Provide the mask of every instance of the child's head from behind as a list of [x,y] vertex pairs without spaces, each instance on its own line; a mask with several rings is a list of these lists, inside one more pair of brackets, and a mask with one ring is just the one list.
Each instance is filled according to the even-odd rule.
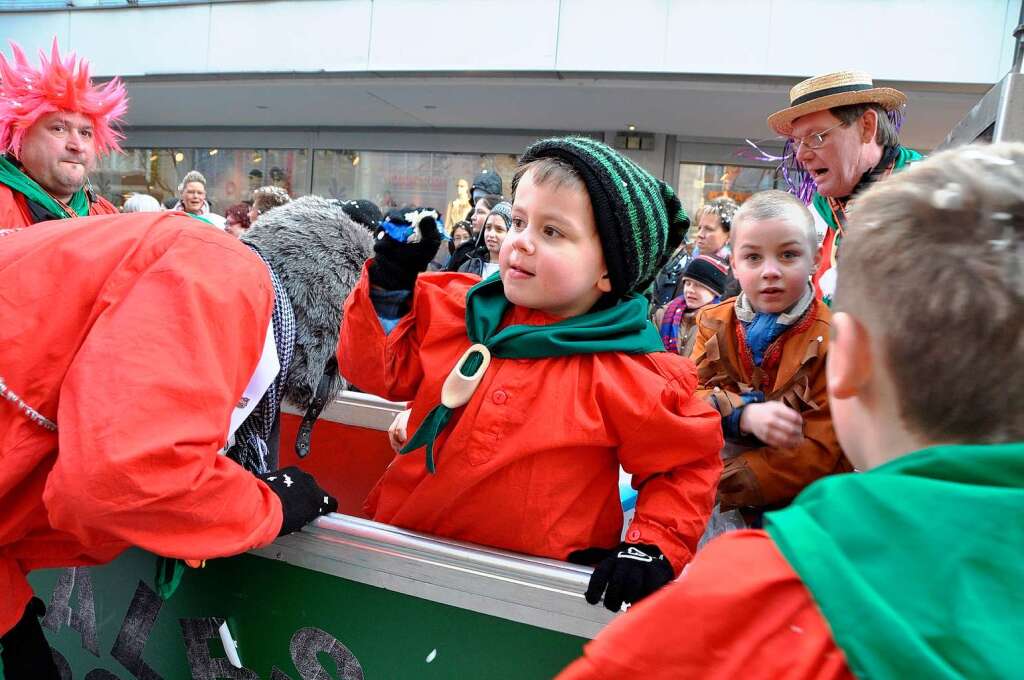
[[683,293],[687,309],[696,310],[712,302],[723,295],[728,281],[728,269],[725,263],[711,256],[702,255],[692,259],[683,272],[682,276],[684,285]]
[[754,310],[765,313],[781,313],[792,307],[808,289],[808,281],[817,264],[817,240],[812,216],[804,204],[786,192],[771,190],[757,193],[745,202],[734,215],[731,236],[733,273]]
[[[869,467],[920,446],[943,443],[994,443],[1024,440],[1024,195],[1024,145],[1018,144],[965,147],[941,153],[874,187],[854,204],[842,246],[828,372],[833,420],[842,445],[856,466]],[[878,442],[907,442],[903,450],[876,451]],[[889,435],[883,428],[901,428]]]
[[626,158],[600,142],[588,138],[568,137],[543,140],[528,148],[513,179],[512,228],[502,245],[499,259],[506,295],[511,302],[566,317],[587,313],[602,298],[610,304],[650,283],[665,254],[676,246],[689,220],[671,189]]

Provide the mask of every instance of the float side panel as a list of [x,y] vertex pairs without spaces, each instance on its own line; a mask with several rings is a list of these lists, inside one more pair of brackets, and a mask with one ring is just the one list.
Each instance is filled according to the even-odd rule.
[[[510,678],[549,678],[580,654],[585,639],[381,589],[279,562],[248,555],[212,561],[204,569],[187,572],[177,593],[168,601],[162,603],[151,629],[136,632],[142,660],[163,678],[186,678],[197,674],[185,654],[185,637],[196,632],[186,630],[181,621],[214,617],[225,620],[238,643],[241,662],[259,678],[269,678],[275,665],[293,678],[305,677],[294,667],[289,650],[294,639],[337,641],[351,652],[368,678],[442,678],[465,677]],[[51,643],[67,660],[76,679],[96,668],[104,668],[119,677],[132,677],[110,654],[120,632],[138,624],[137,612],[129,616],[130,605],[142,582],[151,586],[155,567],[155,556],[131,549],[110,565],[88,569],[93,589],[98,659],[84,648],[82,634],[65,624],[56,633],[46,631]],[[30,579],[38,595],[49,604],[63,569],[36,572]],[[216,637],[204,645],[214,659],[226,656]],[[88,609],[79,605],[80,586],[69,597],[73,613]],[[321,629],[327,636],[297,636],[300,630]],[[332,674],[335,670],[325,654],[318,656]]]

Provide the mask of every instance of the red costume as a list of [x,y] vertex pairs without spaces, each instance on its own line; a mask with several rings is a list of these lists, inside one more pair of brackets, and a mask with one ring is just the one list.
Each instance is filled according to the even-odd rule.
[[[436,439],[437,474],[427,472],[422,449],[395,459],[366,501],[372,519],[442,536],[563,560],[573,551],[595,546],[611,548],[619,543],[623,516],[617,485],[620,463],[631,474],[640,492],[635,514],[626,541],[660,546],[676,573],[690,560],[708,519],[720,470],[721,431],[719,414],[694,396],[696,372],[690,360],[663,352],[638,355],[609,352],[538,359],[493,359],[471,401],[455,412],[450,426]],[[437,401],[443,381],[470,343],[466,329],[466,292],[479,278],[453,273],[419,275],[413,294],[411,309],[386,336],[370,299],[370,286],[366,270],[346,304],[338,357],[341,373],[359,388],[392,400],[413,400],[408,432],[413,432]],[[558,318],[535,310],[512,306],[502,324],[550,324]]]
[[[32,225],[33,221],[24,195],[1,183],[0,184],[0,229],[9,229],[27,227]],[[96,195],[94,201],[89,202],[89,216],[97,215],[118,214],[117,208],[103,197]]]
[[236,239],[185,216],[169,214],[140,214],[49,222],[0,238],[0,375],[5,398],[0,403],[0,634],[16,624],[32,593],[25,574],[37,568],[105,563],[132,544],[171,558],[198,559],[230,555],[274,541],[282,524],[281,501],[267,485],[218,452],[225,445],[231,415],[259,360],[275,299],[268,269],[250,249]]
[[826,622],[807,589],[765,532],[746,530],[730,533],[711,542],[689,566],[681,578],[619,616],[584,648],[584,655],[560,674],[557,680],[609,680],[634,677],[649,680],[700,678],[704,680],[844,680],[853,678],[842,651],[836,646]]

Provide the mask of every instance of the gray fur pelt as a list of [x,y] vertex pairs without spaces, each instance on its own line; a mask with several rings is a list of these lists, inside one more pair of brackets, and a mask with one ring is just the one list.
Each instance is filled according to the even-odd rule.
[[[257,248],[281,280],[293,308],[296,324],[295,351],[285,386],[285,398],[303,408],[311,401],[329,359],[336,354],[344,302],[356,284],[365,261],[373,255],[373,240],[367,229],[351,220],[336,202],[315,196],[305,196],[262,214],[241,239]],[[330,389],[331,398],[347,386],[346,380],[335,372]]]

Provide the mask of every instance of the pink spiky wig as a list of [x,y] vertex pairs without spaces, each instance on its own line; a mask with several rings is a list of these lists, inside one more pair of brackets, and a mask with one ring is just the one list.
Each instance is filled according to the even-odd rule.
[[55,37],[49,60],[40,49],[40,70],[33,69],[19,45],[11,41],[13,64],[8,62],[0,52],[0,153],[12,153],[15,157],[19,156],[23,140],[30,127],[46,114],[60,111],[83,114],[91,119],[97,153],[102,156],[113,150],[120,151],[119,141],[125,137],[111,127],[111,123],[120,123],[127,110],[126,89],[118,77],[101,86],[93,86],[89,73],[89,63],[72,53],[62,60]]

